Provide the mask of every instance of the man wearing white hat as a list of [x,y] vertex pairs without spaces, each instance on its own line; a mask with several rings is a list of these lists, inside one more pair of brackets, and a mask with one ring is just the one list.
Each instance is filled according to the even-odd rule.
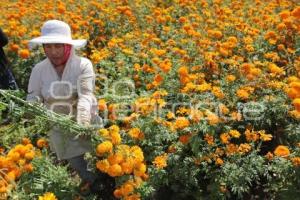
[[[64,22],[56,20],[50,20],[45,22],[41,29],[41,36],[30,40],[29,44],[31,48],[39,44],[43,45],[43,48],[47,58],[35,65],[32,71],[29,82],[27,100],[30,101],[39,101],[44,104],[47,108],[59,113],[70,115],[74,117],[79,124],[89,124],[93,115],[92,111],[95,106],[96,101],[93,94],[94,88],[95,76],[92,64],[87,58],[80,57],[75,54],[75,48],[85,47],[87,40],[73,40],[71,36],[71,31],[69,25]],[[91,151],[90,141],[84,138],[80,138],[76,139],[69,134],[64,134],[59,128],[55,127],[49,132],[51,150],[55,152],[59,160],[66,159],[70,164],[78,173],[83,181],[87,183],[92,184],[96,179],[95,175],[91,172],[87,170],[87,164],[83,157],[84,153]]]

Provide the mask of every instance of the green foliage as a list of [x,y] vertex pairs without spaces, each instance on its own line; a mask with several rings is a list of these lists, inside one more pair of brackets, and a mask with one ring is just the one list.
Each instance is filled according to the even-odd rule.
[[66,166],[59,165],[55,164],[53,158],[48,155],[44,154],[42,156],[34,159],[32,162],[34,169],[31,173],[27,173],[21,176],[20,180],[18,182],[17,187],[12,196],[16,196],[20,195],[20,199],[29,200],[35,199],[39,196],[44,194],[46,192],[51,192],[55,194],[58,199],[72,200],[76,194],[76,188],[78,184],[78,180],[74,179],[68,171]]

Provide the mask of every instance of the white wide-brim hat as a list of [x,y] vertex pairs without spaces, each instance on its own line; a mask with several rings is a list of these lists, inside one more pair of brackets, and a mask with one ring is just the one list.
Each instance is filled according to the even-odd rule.
[[60,43],[68,44],[72,45],[76,48],[80,48],[85,46],[87,42],[85,39],[74,40],[72,39],[70,26],[66,23],[62,21],[56,20],[50,20],[45,22],[41,29],[41,36],[33,39],[29,41],[29,47],[32,48],[37,45],[39,44]]

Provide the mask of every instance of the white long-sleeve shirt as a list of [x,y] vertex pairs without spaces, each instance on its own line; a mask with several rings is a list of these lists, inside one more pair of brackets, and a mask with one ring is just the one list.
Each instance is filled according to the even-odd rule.
[[32,71],[29,82],[27,100],[29,101],[38,99],[49,109],[53,110],[54,112],[73,115],[76,119],[78,123],[89,123],[91,118],[91,110],[94,103],[95,105],[95,98],[93,94],[94,89],[95,75],[92,64],[88,59],[76,56],[73,50],[72,52],[61,77],[59,76],[48,58],[35,65]]
[[[78,123],[85,124],[90,123],[93,107],[95,107],[96,100],[93,94],[95,79],[95,75],[92,64],[88,59],[75,55],[75,51],[73,49],[61,77],[59,76],[48,58],[35,65],[32,71],[29,82],[27,100],[32,101],[38,99],[49,109],[57,113],[71,115]],[[72,137],[62,134],[62,130],[60,130],[56,127],[50,131],[50,147],[56,152],[59,159],[65,159],[79,155],[89,150],[88,142],[80,139],[74,139]]]

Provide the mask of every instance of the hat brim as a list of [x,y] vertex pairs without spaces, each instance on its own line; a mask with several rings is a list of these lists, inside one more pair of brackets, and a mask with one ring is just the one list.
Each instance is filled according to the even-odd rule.
[[80,48],[84,47],[87,43],[87,41],[85,39],[73,40],[69,38],[64,38],[60,36],[56,37],[50,36],[52,37],[46,36],[42,36],[33,39],[29,41],[29,47],[32,48],[36,46],[37,45],[42,44],[59,43],[64,44],[68,44],[72,45],[76,48]]

